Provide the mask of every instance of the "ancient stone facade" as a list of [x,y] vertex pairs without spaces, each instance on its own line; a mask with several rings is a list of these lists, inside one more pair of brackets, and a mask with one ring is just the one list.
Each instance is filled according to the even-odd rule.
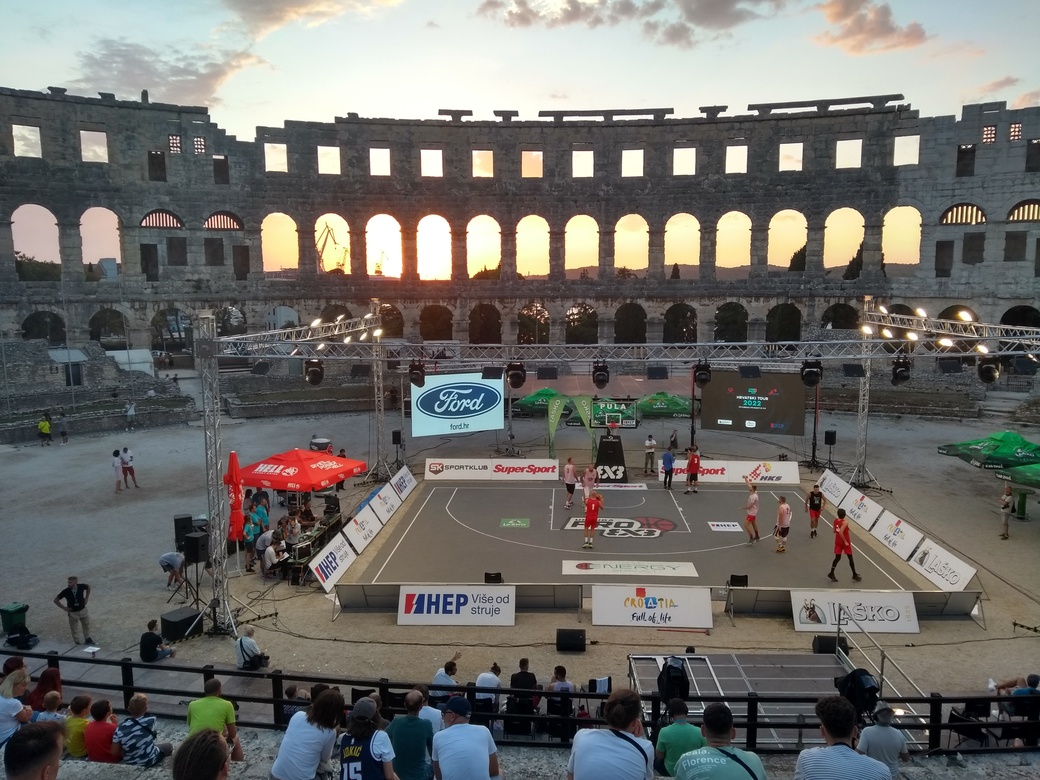
[[[618,308],[634,303],[645,316],[645,341],[663,341],[666,313],[677,304],[689,306],[697,341],[714,341],[716,312],[722,304],[737,303],[747,315],[746,339],[765,339],[769,314],[784,303],[795,313],[797,334],[820,325],[837,304],[859,310],[865,293],[936,315],[965,305],[985,321],[1040,325],[1040,107],[1012,110],[1003,103],[964,106],[961,116],[921,117],[897,96],[749,106],[746,115],[726,115],[726,107],[705,107],[697,118],[671,118],[669,109],[545,114],[537,121],[521,121],[510,111],[497,112],[497,121],[472,121],[461,111],[428,121],[369,119],[348,115],[327,123],[287,121],[283,128],[258,127],[256,142],[241,142],[212,123],[205,108],[116,100],[112,94],[81,98],[52,87],[48,93],[0,88],[0,332],[17,333],[31,314],[50,311],[66,323],[71,345],[89,339],[91,318],[104,308],[122,313],[135,346],[151,343],[155,314],[174,307],[188,316],[232,306],[243,312],[250,331],[265,329],[265,316],[277,306],[288,306],[307,322],[334,304],[362,314],[373,296],[393,305],[402,317],[404,338],[419,339],[423,313],[439,305],[451,312],[451,337],[467,342],[473,308],[485,303],[500,315],[502,343],[517,343],[521,309],[535,302],[548,310],[550,343],[564,342],[566,314],[579,303],[596,312],[599,341],[614,342]],[[11,227],[14,211],[29,202],[47,208],[58,223],[62,284],[18,280]],[[80,228],[83,211],[100,205],[118,217],[122,266],[118,281],[85,281]],[[920,261],[912,277],[886,278],[881,267],[882,225],[890,209],[912,205],[922,217]],[[838,208],[854,208],[864,219],[862,274],[852,281],[823,270],[824,228],[828,215]],[[401,227],[403,268],[400,280],[368,277],[364,226],[377,214],[393,215]],[[261,223],[274,212],[290,215],[298,227],[299,270],[291,279],[263,273]],[[785,208],[801,213],[807,224],[804,271],[778,272],[767,265],[770,220]],[[751,264],[744,279],[725,278],[716,269],[716,224],[731,210],[751,218]],[[490,215],[501,228],[501,274],[497,280],[470,280],[467,270],[467,224],[478,215]],[[421,280],[416,235],[419,220],[432,213],[445,218],[451,229],[452,279]],[[694,278],[670,279],[665,256],[666,226],[676,214],[693,214],[700,224],[700,263]],[[590,215],[599,227],[598,273],[581,280],[565,278],[564,229],[574,215]],[[341,215],[350,227],[351,266],[342,275],[322,272],[315,247],[314,222],[326,212]],[[617,278],[613,228],[622,216],[641,215],[648,229],[647,267],[638,278]],[[548,272],[545,278],[516,279],[516,224],[534,214],[548,223]],[[587,176],[575,176],[576,152],[591,166]],[[372,159],[388,161],[388,175],[373,175]],[[425,154],[440,165],[440,176],[423,170]]]

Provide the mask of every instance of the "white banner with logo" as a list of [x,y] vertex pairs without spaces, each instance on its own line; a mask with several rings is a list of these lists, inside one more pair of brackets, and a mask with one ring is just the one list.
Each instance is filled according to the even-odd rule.
[[[743,483],[745,475],[750,477],[756,484],[800,484],[800,476],[797,461],[733,461],[711,460],[701,458],[698,481],[706,484]],[[684,480],[688,470],[688,461],[676,459],[673,465],[673,478]],[[658,481],[663,482],[665,473],[658,458]]]
[[923,538],[923,534],[895,515],[887,510],[884,510],[871,531],[872,535],[883,543],[904,560],[908,560]]
[[833,506],[838,507],[850,489],[850,485],[835,474],[829,470],[825,470],[816,483],[820,486],[820,490],[828,502]]
[[485,458],[465,459],[430,458],[426,459],[425,479],[429,481],[490,480],[493,461]]
[[663,576],[698,577],[699,575],[693,563],[680,561],[671,562],[603,560],[596,561],[588,560],[563,560],[562,565],[562,575],[629,576]]
[[469,459],[427,458],[424,478],[428,480],[451,481],[488,480],[503,481],[557,481],[560,477],[559,461],[555,459],[502,459],[480,458]]
[[417,485],[417,481],[408,468],[404,467],[391,478],[389,484],[392,485],[402,502],[410,495]]
[[592,621],[594,625],[637,626],[691,628],[713,628],[710,588],[681,586],[642,586],[594,585],[592,589]]
[[331,592],[343,574],[357,558],[348,541],[342,533],[337,533],[319,553],[312,558],[308,565],[314,575],[327,593]]
[[421,586],[401,585],[399,594],[398,625],[500,625],[511,626],[515,624],[515,586],[461,585]]
[[369,503],[379,520],[381,524],[386,524],[401,505],[402,501],[396,490],[390,484],[386,484],[372,497]]
[[925,539],[918,550],[909,560],[911,566],[920,572],[943,591],[962,591],[977,573],[975,569],[946,550],[930,539]]
[[529,459],[525,460],[509,459],[494,459],[492,463],[491,476],[492,480],[507,481],[528,481],[547,480],[554,481],[560,479],[559,461],[554,459]]
[[[861,629],[847,618],[851,616],[865,630],[871,633],[921,633],[912,592],[905,591],[841,591],[791,590],[790,594],[795,631],[819,633],[835,632],[839,623],[847,633],[858,633]],[[845,611],[839,616],[839,605],[843,606]]]
[[504,428],[503,379],[482,379],[481,373],[459,373],[454,374],[427,374],[423,388],[412,387],[412,436],[416,437],[470,433]]
[[358,511],[355,517],[345,523],[343,533],[350,542],[356,552],[360,555],[375,536],[382,528],[382,524],[370,503]]
[[882,506],[857,490],[850,490],[839,505],[840,508],[845,509],[847,516],[864,529],[870,530],[884,510]]

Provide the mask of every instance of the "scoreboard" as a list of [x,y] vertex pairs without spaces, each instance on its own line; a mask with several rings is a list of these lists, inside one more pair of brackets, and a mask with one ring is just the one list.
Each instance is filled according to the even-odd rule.
[[763,373],[760,378],[742,379],[736,371],[713,370],[711,382],[701,390],[702,409],[700,413],[702,429],[747,433],[803,436],[805,431],[807,389],[797,373]]

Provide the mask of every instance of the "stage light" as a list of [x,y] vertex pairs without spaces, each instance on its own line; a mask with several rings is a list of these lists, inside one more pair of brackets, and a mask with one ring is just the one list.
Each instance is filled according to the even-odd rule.
[[990,350],[987,345],[981,343],[976,346],[977,351],[983,354],[988,354]]
[[911,376],[911,361],[905,357],[900,357],[893,361],[891,382],[893,386],[898,386],[904,384],[910,380]]
[[315,386],[322,383],[324,376],[324,372],[323,361],[316,359],[309,359],[304,361],[304,378],[307,383]]
[[317,327],[322,324],[322,321],[319,317],[311,322],[310,327]]
[[345,318],[345,314],[341,314],[336,317],[335,323],[339,323],[340,322]]
[[592,379],[595,386],[599,389],[603,389],[609,381],[609,368],[605,363],[599,362],[601,363],[594,363],[592,369]]
[[954,346],[954,343],[952,339],[946,337],[939,339],[938,343],[940,346],[949,348]]
[[998,358],[993,357],[991,358],[979,358],[977,369],[979,379],[984,383],[991,384],[997,381],[1000,375],[1000,363]]
[[869,325],[863,325],[861,329],[862,333],[866,335],[873,335],[874,332],[872,327]]
[[924,309],[919,307],[915,309],[915,312],[917,316],[923,318],[927,318],[927,315]]
[[506,370],[506,378],[510,387],[514,389],[518,389],[524,385],[527,373],[524,364],[520,362],[512,362],[507,365]]
[[323,342],[324,343],[321,343],[317,346],[316,351],[321,351],[327,348],[327,344]]
[[919,335],[915,332],[911,331],[906,334],[907,340],[914,342],[918,341]]
[[958,312],[958,318],[965,322],[972,322],[973,320],[972,314],[966,310],[962,310]]
[[377,338],[381,337],[381,336],[383,332],[382,328],[377,328],[371,333],[373,333],[373,337]]
[[893,333],[890,329],[886,327],[881,330],[881,334],[884,338],[889,339],[893,338]]
[[344,337],[343,342],[345,344],[349,344],[352,340],[352,335],[348,335]]
[[364,331],[359,335],[359,340],[362,341],[366,340],[369,334],[369,332],[368,331]]
[[711,382],[712,376],[710,365],[705,362],[696,364],[694,371],[694,382],[696,386],[702,389]]
[[889,313],[887,309],[884,305],[878,305],[878,310],[883,314],[887,315]]
[[421,388],[425,386],[425,369],[422,363],[418,361],[412,361],[409,366],[409,380],[412,385]]
[[822,361],[814,360],[816,361],[804,361],[801,368],[800,374],[803,384],[807,387],[815,387],[821,383],[823,371]]

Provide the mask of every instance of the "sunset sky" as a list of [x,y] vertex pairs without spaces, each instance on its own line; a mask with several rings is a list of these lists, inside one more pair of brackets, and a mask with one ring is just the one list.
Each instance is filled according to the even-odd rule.
[[[0,85],[29,90],[63,85],[77,95],[106,91],[134,100],[147,88],[153,101],[209,106],[214,121],[246,141],[254,138],[256,125],[281,125],[285,119],[327,121],[352,111],[367,117],[435,119],[438,108],[472,109],[476,119],[492,119],[492,109],[518,109],[521,119],[535,119],[539,110],[672,106],[676,116],[696,116],[698,105],[729,105],[729,113],[742,113],[748,103],[901,92],[924,115],[957,114],[964,103],[1003,100],[1016,107],[1040,104],[1040,61],[1034,39],[1040,24],[1040,1],[1004,0],[985,4],[963,0],[601,0],[183,0],[173,5],[111,0],[99,3],[47,0],[35,3],[4,2],[0,43]],[[56,260],[56,242],[38,214],[23,212],[15,217],[16,248],[43,260]],[[420,237],[420,275],[443,279],[449,266],[444,234],[430,223]],[[827,265],[845,264],[860,239],[855,215],[828,233]],[[645,233],[642,225],[618,225],[618,265],[645,266]],[[470,232],[470,270],[497,263],[495,229],[477,223]],[[84,234],[86,260],[119,254],[105,219],[87,219]],[[720,232],[721,265],[746,263],[746,233],[735,216]],[[380,259],[390,276],[400,261],[393,231],[371,226],[369,266]],[[889,230],[885,249],[890,262],[916,261],[916,227]],[[576,224],[568,240],[568,267],[594,262],[595,232]],[[769,260],[782,265],[804,240],[794,219],[778,226]],[[281,248],[276,220],[265,227],[265,264],[270,270],[296,264],[291,250]],[[520,271],[537,272],[544,251],[539,231],[520,231]],[[675,224],[669,238],[669,260],[695,262],[677,249],[696,239],[695,224]],[[334,228],[338,240],[345,244],[345,227]]]

